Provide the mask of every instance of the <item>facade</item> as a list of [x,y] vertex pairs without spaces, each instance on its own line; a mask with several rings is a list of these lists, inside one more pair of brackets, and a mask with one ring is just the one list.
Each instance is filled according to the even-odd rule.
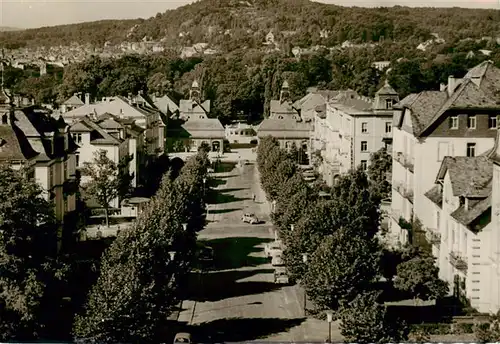
[[210,112],[210,108],[211,104],[210,100],[206,100],[202,102],[202,91],[197,80],[194,80],[191,87],[190,91],[190,95],[189,99],[180,100],[179,107],[179,119],[186,120],[200,118],[198,119],[206,118]]
[[397,93],[386,83],[376,94],[374,100],[360,96],[355,92],[350,90],[341,92],[327,103],[325,113],[318,113],[315,119],[314,131],[312,137],[313,149],[320,152],[323,162],[319,168],[326,183],[331,186],[337,177],[359,167],[366,169],[369,163],[371,154],[376,152],[382,148],[390,149],[392,141],[392,106],[399,101]]
[[[123,137],[113,135],[109,133],[99,125],[99,124],[87,117],[71,125],[70,130],[74,140],[79,147],[76,154],[76,164],[77,168],[82,167],[85,162],[92,163],[94,159],[94,153],[101,150],[105,151],[108,158],[118,165],[121,159],[123,159],[129,152],[129,141]],[[117,198],[110,203],[110,207],[119,208],[120,205],[118,198]],[[85,176],[81,176],[81,183],[83,184],[87,182],[89,177]]]
[[143,96],[140,94],[134,96],[130,94],[128,98],[120,96],[112,97],[104,97],[101,101],[93,103],[89,103],[62,114],[63,118],[72,123],[77,122],[86,117],[96,119],[100,116],[107,113],[113,115],[121,120],[131,120],[136,125],[144,129],[145,146],[148,154],[155,155],[163,153],[165,149],[165,125],[166,117],[157,109],[151,106]]
[[183,137],[183,142],[185,151],[197,151],[200,146],[205,143],[209,145],[211,151],[222,153],[224,152],[225,129],[217,118],[207,118],[209,117],[199,115],[198,117],[191,117],[181,125],[181,137]]
[[58,236],[60,245],[62,239],[64,226],[69,220],[69,216],[76,210],[76,187],[75,152],[77,148],[69,133],[67,125],[62,119],[56,120],[46,113],[37,110],[33,107],[18,108],[12,105],[9,95],[2,89],[0,95],[0,162],[9,164],[13,169],[25,168],[28,175],[38,183],[44,192],[44,198],[53,204],[56,218],[62,225]]
[[418,218],[425,229],[436,229],[435,205],[425,194],[435,186],[436,176],[446,156],[458,157],[463,156],[473,157],[483,154],[493,146],[500,113],[497,93],[500,89],[500,70],[487,60],[473,68],[461,79],[450,77],[446,86],[442,85],[440,91],[425,91],[418,94],[411,94],[395,106],[393,133],[392,203],[391,208],[390,234],[393,240],[405,244],[409,239],[408,230],[402,228],[405,223],[411,223]]
[[257,130],[257,135],[258,139],[268,136],[276,137],[281,147],[285,149],[291,149],[294,144],[298,148],[302,148],[305,152],[309,152],[310,135],[313,129],[313,125],[310,121],[306,122],[302,119],[298,110],[294,108],[290,100],[289,87],[286,80],[283,84],[279,100],[271,100],[270,105],[270,116],[262,121]]
[[253,126],[245,123],[237,122],[239,123],[230,124],[225,127],[225,138],[231,143],[238,143],[249,144],[253,141],[257,141],[257,135],[255,130]]

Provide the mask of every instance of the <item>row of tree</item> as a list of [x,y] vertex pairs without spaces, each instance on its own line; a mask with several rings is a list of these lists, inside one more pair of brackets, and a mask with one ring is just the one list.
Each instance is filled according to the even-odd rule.
[[[346,340],[358,342],[382,342],[407,340],[408,329],[403,322],[389,316],[381,298],[380,280],[384,277],[396,288],[406,292],[416,299],[439,299],[448,292],[448,285],[438,278],[438,271],[433,258],[417,250],[407,249],[401,252],[388,252],[378,239],[380,216],[379,207],[382,196],[374,175],[373,182],[363,170],[357,170],[341,177],[330,190],[331,200],[320,197],[318,190],[305,183],[293,156],[279,147],[278,142],[269,136],[260,142],[257,153],[257,161],[263,187],[269,199],[276,202],[271,216],[285,245],[284,258],[291,277],[301,281],[309,298],[322,310],[332,310],[341,321],[341,328]],[[387,259],[388,253],[392,253],[392,259]],[[381,160],[379,156],[372,160]]]
[[[98,342],[148,342],[165,331],[167,318],[177,305],[191,265],[195,258],[196,233],[205,226],[204,180],[207,176],[208,158],[206,152],[201,152],[189,159],[177,174],[166,173],[157,192],[131,227],[120,232],[101,258],[98,279],[89,292],[85,307],[75,318],[73,328],[74,337],[87,341]],[[60,321],[57,310],[69,293],[61,292],[68,290],[69,269],[75,269],[78,262],[69,261],[57,252],[57,232],[60,225],[55,219],[51,204],[43,199],[43,192],[33,180],[29,179],[24,171],[15,171],[6,166],[0,166],[0,253],[1,257],[0,268],[0,340],[32,340],[38,338],[52,338]]]

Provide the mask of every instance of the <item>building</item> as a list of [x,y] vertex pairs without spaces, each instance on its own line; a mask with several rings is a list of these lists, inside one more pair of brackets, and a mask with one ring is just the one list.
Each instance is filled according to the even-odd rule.
[[225,136],[229,143],[236,143],[249,144],[257,141],[257,136],[256,131],[253,126],[242,122],[237,122],[239,123],[230,124],[225,127]]
[[[76,167],[79,168],[83,167],[84,163],[92,163],[95,157],[95,153],[99,151],[104,151],[107,157],[117,165],[129,154],[129,140],[125,138],[123,131],[121,136],[108,133],[104,128],[99,125],[97,120],[92,120],[88,116],[70,126],[70,131],[73,138],[79,147],[76,154]],[[119,200],[117,197],[110,204],[111,207],[120,208]],[[82,184],[88,182],[88,176],[82,176],[81,179]],[[105,119],[100,123],[109,123],[109,119]],[[99,206],[96,204],[90,204],[93,206]]]
[[446,156],[458,157],[463,156],[473,157],[483,154],[493,146],[499,119],[500,107],[498,95],[500,88],[500,70],[488,60],[471,69],[461,80],[450,75],[447,85],[442,85],[440,91],[424,91],[417,94],[410,94],[395,106],[393,129],[392,203],[391,208],[390,235],[395,242],[405,243],[409,241],[408,229],[415,220],[419,219],[425,229],[436,229],[437,214],[434,203],[426,196],[427,192],[435,186],[436,176]]
[[180,137],[181,135],[185,151],[197,151],[200,146],[204,144],[208,144],[211,151],[222,153],[224,152],[224,148],[225,130],[218,118],[210,118],[199,115],[201,116],[188,118],[181,126],[181,130]]
[[141,94],[135,95],[130,94],[128,98],[120,96],[110,97],[106,97],[99,101],[94,103],[86,102],[84,105],[62,114],[63,118],[71,123],[77,122],[84,118],[89,117],[95,119],[104,114],[111,114],[122,120],[132,120],[134,124],[144,129],[145,146],[148,154],[153,155],[161,154],[165,149],[165,126],[166,116],[160,111],[150,105],[146,99]]
[[180,100],[179,107],[179,118],[185,120],[193,119],[198,118],[206,118],[210,112],[210,108],[211,104],[210,100],[206,100],[202,102],[202,91],[197,80],[194,80],[191,87],[189,99]]
[[9,164],[14,170],[24,168],[29,177],[34,179],[42,188],[44,198],[53,204],[55,216],[62,225],[58,235],[59,248],[63,238],[63,229],[65,225],[71,226],[70,222],[71,214],[75,214],[76,206],[76,163],[75,152],[77,148],[69,133],[67,124],[61,119],[57,120],[46,113],[38,110],[34,107],[15,107],[11,101],[11,97],[2,89],[0,95],[0,162]]
[[291,149],[294,144],[298,148],[302,148],[305,152],[309,152],[309,147],[310,135],[313,128],[312,123],[303,121],[298,110],[293,107],[290,97],[288,82],[285,81],[282,87],[279,100],[271,100],[270,105],[270,116],[261,122],[257,129],[257,135],[258,139],[268,136],[275,137],[279,142],[281,147],[285,149]]
[[373,100],[359,95],[351,90],[342,92],[327,104],[325,117],[318,116],[318,136],[320,137],[321,147],[325,152],[323,156],[323,174],[326,182],[331,185],[336,176],[347,173],[360,166],[365,170],[368,166],[371,154],[376,152],[382,148],[390,149],[392,138],[392,119],[393,113],[392,106],[399,101],[398,95],[386,81],[384,86],[377,91]]
[[[68,112],[81,106],[85,105],[81,98],[81,93],[75,93],[74,95],[69,98],[64,102],[61,105],[61,112],[64,113]],[[87,92],[87,94],[85,94],[85,100],[87,103],[90,102],[90,96]]]

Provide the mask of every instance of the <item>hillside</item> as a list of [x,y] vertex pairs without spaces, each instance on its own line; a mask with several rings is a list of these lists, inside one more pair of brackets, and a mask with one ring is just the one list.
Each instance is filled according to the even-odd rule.
[[125,41],[139,41],[145,38],[149,40],[162,41],[171,46],[180,46],[203,42],[229,50],[245,45],[250,47],[261,45],[268,31],[273,30],[278,39],[294,45],[307,46],[319,44],[332,45],[348,40],[359,42],[376,42],[381,40],[410,41],[421,41],[430,37],[430,33],[437,33],[447,40],[466,38],[479,38],[483,36],[500,36],[500,10],[449,8],[410,8],[406,7],[376,8],[343,7],[302,0],[202,0],[192,4],[180,7],[148,19],[126,20],[112,20],[0,33],[0,41],[5,47],[69,45],[73,43],[101,45],[108,41],[116,44]]
[[17,31],[23,30],[24,29],[11,27],[6,27],[0,26],[0,32],[4,32]]

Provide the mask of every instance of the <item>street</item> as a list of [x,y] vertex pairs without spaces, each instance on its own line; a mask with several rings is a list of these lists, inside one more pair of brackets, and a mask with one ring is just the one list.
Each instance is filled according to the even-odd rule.
[[[328,335],[328,324],[324,321],[304,317],[304,295],[302,289],[297,286],[280,286],[273,283],[273,269],[270,263],[264,256],[263,248],[265,243],[273,240],[274,236],[269,218],[269,209],[258,179],[257,167],[253,164],[216,174],[218,195],[216,204],[210,204],[207,217],[208,223],[207,228],[199,233],[199,240],[213,247],[215,252],[215,261],[213,269],[191,276],[189,300],[184,301],[179,321],[190,325],[190,331],[197,336],[199,341],[214,341],[237,342],[256,340],[283,341],[289,342],[302,341],[324,341]],[[256,225],[245,224],[240,221],[244,212],[255,213],[264,223]],[[332,324],[332,340],[342,340],[336,324]],[[256,201],[252,201],[252,194],[256,194]]]

